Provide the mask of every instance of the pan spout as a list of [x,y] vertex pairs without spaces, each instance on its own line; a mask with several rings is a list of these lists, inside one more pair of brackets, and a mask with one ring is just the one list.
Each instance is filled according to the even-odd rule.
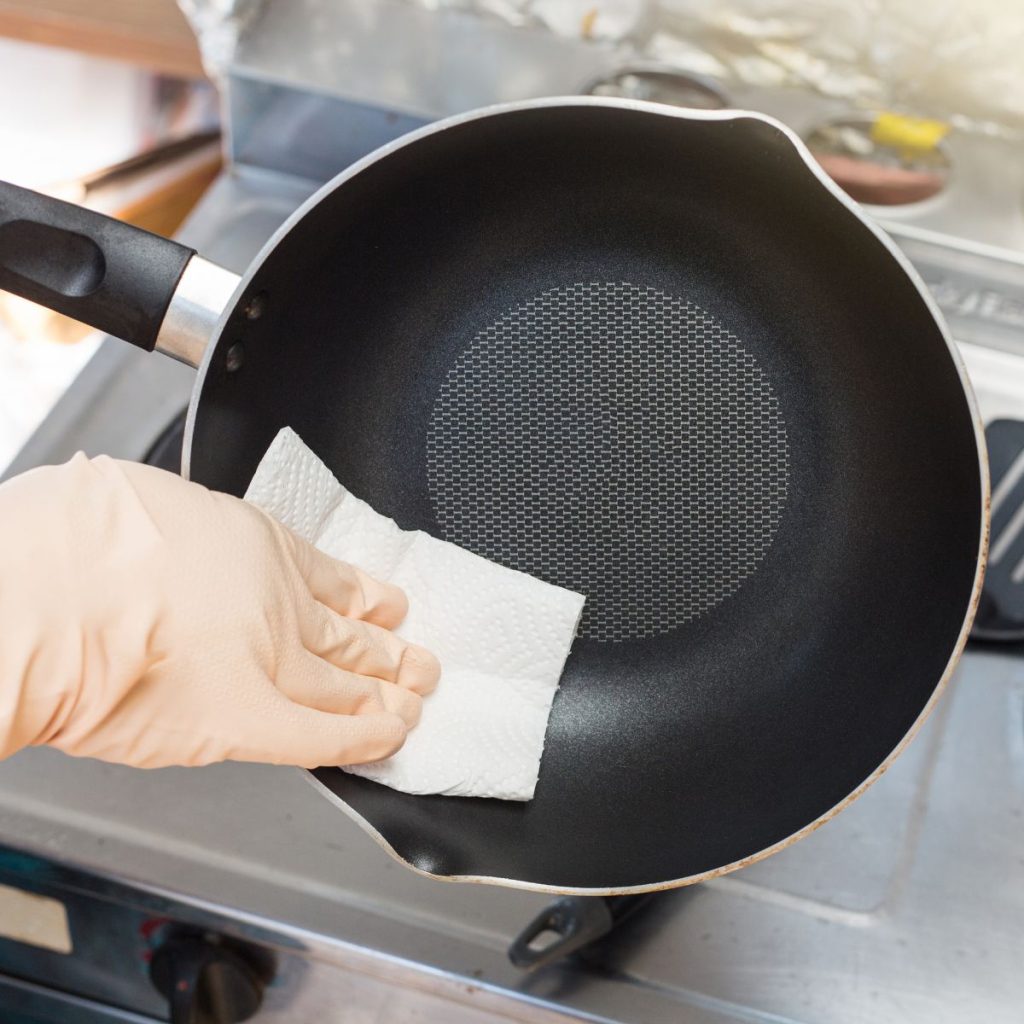
[[209,344],[221,315],[227,306],[240,280],[239,276],[197,255],[193,255],[186,265],[167,309],[156,339],[155,349],[193,367],[198,367]]

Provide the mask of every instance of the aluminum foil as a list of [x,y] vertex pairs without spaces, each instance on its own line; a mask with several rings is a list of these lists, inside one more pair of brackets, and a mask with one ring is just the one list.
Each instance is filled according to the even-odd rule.
[[628,57],[658,61],[685,71],[702,73],[755,86],[800,86],[869,109],[889,109],[919,116],[953,120],[959,127],[1002,134],[1024,134],[1024,59],[1020,56],[1024,34],[1024,5],[1017,0],[932,0],[713,0],[407,0],[430,8],[457,7],[520,26],[533,26],[564,36],[614,44]]
[[253,20],[267,0],[178,0],[178,5],[185,15],[197,37],[204,68],[211,78],[217,79],[225,72],[232,62],[239,38],[244,30]]

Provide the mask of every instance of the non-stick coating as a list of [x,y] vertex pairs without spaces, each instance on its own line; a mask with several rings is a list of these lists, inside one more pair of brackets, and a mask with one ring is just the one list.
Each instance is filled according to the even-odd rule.
[[[982,483],[974,424],[958,373],[926,302],[881,242],[819,182],[781,131],[752,117],[694,120],[613,106],[547,106],[467,121],[393,151],[324,195],[255,269],[206,372],[193,427],[191,477],[240,495],[277,429],[290,424],[350,489],[407,528],[444,535],[430,500],[425,454],[431,413],[451,370],[480,330],[550,289],[590,282],[627,282],[696,303],[742,343],[772,385],[788,438],[788,488],[775,536],[758,568],[718,605],[662,635],[617,643],[577,640],[552,712],[536,798],[527,804],[400,794],[329,768],[316,774],[414,866],[436,874],[484,876],[566,888],[615,888],[669,883],[731,865],[794,835],[841,802],[886,760],[930,701],[958,641],[974,588],[982,517]],[[255,293],[265,292],[265,315],[246,320],[241,307]],[[242,369],[229,374],[224,353],[241,341]]]

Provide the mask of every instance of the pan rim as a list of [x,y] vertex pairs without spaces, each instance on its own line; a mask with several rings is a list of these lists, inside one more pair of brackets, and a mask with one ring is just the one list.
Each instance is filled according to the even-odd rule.
[[476,874],[448,875],[431,873],[407,861],[372,823],[329,789],[310,772],[303,770],[310,783],[376,841],[390,856],[421,876],[454,883],[477,883],[551,894],[604,896],[642,894],[678,888],[718,878],[768,858],[810,834],[849,806],[883,775],[916,736],[945,691],[963,652],[977,611],[987,560],[990,526],[990,474],[982,419],[965,364],[938,306],[918,272],[890,236],[847,195],[816,162],[801,138],[789,126],[766,114],[740,109],[706,110],[674,107],[640,100],[590,96],[567,96],[542,98],[488,106],[433,122],[391,141],[350,166],[310,195],[273,234],[249,265],[218,321],[198,369],[186,416],[182,462],[182,477],[190,479],[190,460],[196,415],[209,368],[229,319],[256,272],[295,225],[328,196],[358,174],[393,153],[434,134],[476,120],[536,109],[567,107],[614,108],[691,121],[758,121],[780,133],[789,143],[823,189],[859,221],[889,253],[917,291],[935,321],[960,381],[973,426],[979,466],[980,525],[975,575],[962,626],[942,674],[917,718],[887,757],[845,798],[797,831],[770,846],[728,864],[701,873],[658,882],[618,887],[573,887]]

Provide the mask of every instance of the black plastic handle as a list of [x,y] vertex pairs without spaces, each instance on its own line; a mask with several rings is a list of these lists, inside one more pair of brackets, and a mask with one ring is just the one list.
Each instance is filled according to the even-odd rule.
[[534,970],[551,964],[580,950],[608,934],[618,923],[644,906],[655,894],[640,894],[632,896],[608,897],[578,896],[561,897],[550,904],[522,931],[509,947],[509,958],[516,967],[527,970]]
[[101,214],[6,182],[0,182],[0,288],[8,291],[118,337],[148,351],[152,351],[165,314],[184,269],[195,250]]

